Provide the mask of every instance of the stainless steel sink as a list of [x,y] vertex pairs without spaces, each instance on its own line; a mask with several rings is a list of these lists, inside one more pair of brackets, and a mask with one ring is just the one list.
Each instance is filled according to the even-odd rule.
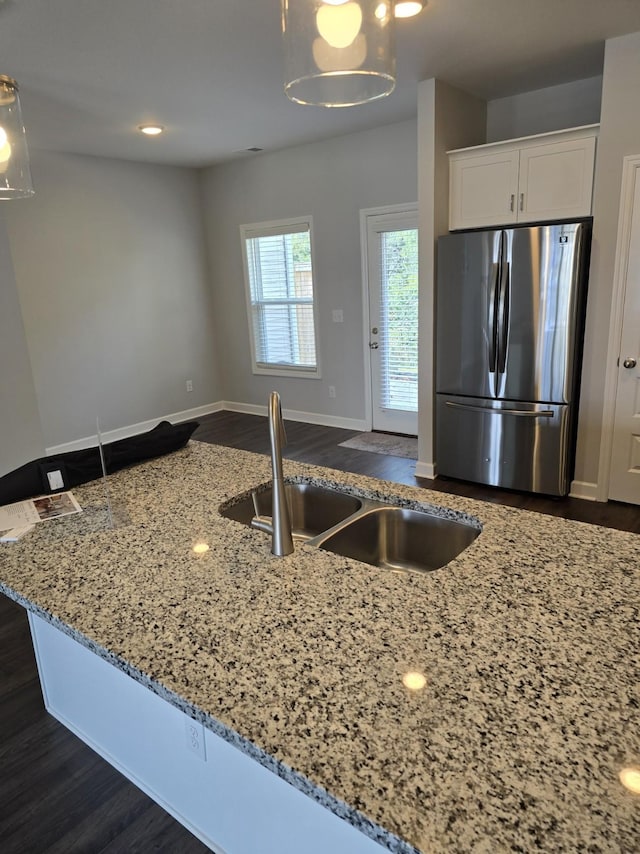
[[[334,527],[360,509],[363,503],[359,498],[330,488],[302,482],[303,483],[286,483],[285,490],[289,507],[293,536],[297,539],[307,540]],[[272,488],[261,491],[257,491],[238,502],[220,510],[221,515],[250,526],[254,517],[272,517]]]
[[373,508],[340,527],[337,531],[316,543],[320,548],[376,566],[394,570],[414,570],[429,571],[444,566],[456,557],[475,540],[480,531],[470,525],[421,511],[389,506]]
[[[411,509],[367,498],[360,498],[338,489],[305,482],[286,482],[285,487],[294,538],[316,547],[378,567],[399,571],[432,571],[449,563],[474,541],[481,531],[481,524],[472,517],[458,521],[424,510]],[[251,493],[219,509],[222,516],[264,531],[270,531],[272,508],[272,489],[268,487]]]

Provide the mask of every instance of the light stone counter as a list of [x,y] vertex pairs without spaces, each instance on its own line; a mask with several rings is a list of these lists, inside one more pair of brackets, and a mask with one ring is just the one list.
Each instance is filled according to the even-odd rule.
[[[267,457],[191,441],[185,450],[111,476],[112,496],[128,512],[129,524],[105,531],[101,483],[74,489],[85,513],[41,525],[18,544],[0,547],[0,589],[125,671],[391,850],[401,852],[638,851],[640,834],[640,798],[623,789],[617,777],[622,766],[640,766],[640,538],[636,535],[286,461],[284,474],[345,484],[369,496],[394,496],[468,513],[481,521],[484,531],[456,561],[434,573],[398,575],[302,545],[286,559],[271,556],[269,537],[218,515],[219,504],[271,478]],[[407,671],[423,672],[428,682],[422,691],[408,691],[401,681]],[[191,547],[203,540],[210,551],[196,556]]]

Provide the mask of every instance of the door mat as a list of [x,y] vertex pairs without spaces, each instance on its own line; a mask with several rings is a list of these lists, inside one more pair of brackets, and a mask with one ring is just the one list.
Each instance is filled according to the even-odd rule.
[[339,446],[376,453],[402,457],[417,460],[418,456],[418,438],[406,437],[397,435],[373,432],[366,432],[353,437],[339,444]]

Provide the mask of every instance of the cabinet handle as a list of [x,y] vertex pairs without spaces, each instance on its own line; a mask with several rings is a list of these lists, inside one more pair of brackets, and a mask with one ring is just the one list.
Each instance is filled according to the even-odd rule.
[[514,210],[514,204],[515,198],[514,194],[511,194],[510,199],[510,211],[513,212]]
[[520,196],[520,208],[519,208],[521,212],[524,210],[524,193],[521,193]]

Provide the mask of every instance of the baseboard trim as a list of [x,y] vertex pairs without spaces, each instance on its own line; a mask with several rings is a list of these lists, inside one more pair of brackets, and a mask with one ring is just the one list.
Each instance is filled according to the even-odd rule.
[[[367,422],[363,419],[355,419],[310,412],[293,410],[284,408],[283,413],[284,420],[289,420],[318,425],[345,429],[363,432],[368,430]],[[231,401],[223,401],[222,408],[230,411],[263,416],[267,416],[267,405],[248,404]]]
[[429,463],[418,461],[415,468],[415,476],[417,477],[434,480],[437,476],[436,469],[436,465],[433,463]]
[[597,494],[598,487],[596,483],[579,481],[574,480],[571,483],[569,495],[573,498],[577,498],[592,501],[598,501]]
[[[263,416],[267,416],[267,406],[229,401],[220,401],[175,413],[160,416],[156,418],[101,433],[103,444],[143,433],[155,427],[159,421],[165,420],[175,423],[226,410],[229,411]],[[366,420],[356,419],[288,409],[283,409],[284,419],[300,422],[363,432],[368,430]],[[46,448],[46,455],[50,456],[96,446],[98,441],[97,434]]]
[[[161,416],[145,421],[101,433],[103,443],[112,442],[148,431],[164,420],[174,423],[188,421],[201,416],[221,411],[225,408],[222,401],[213,403],[166,415]],[[96,446],[98,442],[97,434],[46,448],[46,455],[50,456]]]
[[254,415],[265,416],[267,415],[267,405],[261,405],[235,402],[226,400],[222,402],[222,408],[224,411],[228,411]]

